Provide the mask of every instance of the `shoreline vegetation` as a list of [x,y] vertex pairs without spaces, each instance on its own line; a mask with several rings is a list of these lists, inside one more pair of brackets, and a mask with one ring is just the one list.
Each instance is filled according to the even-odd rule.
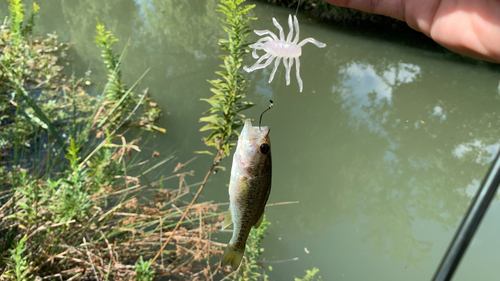
[[[148,183],[142,179],[144,175],[156,170],[164,164],[173,161],[173,155],[139,160],[138,153],[148,140],[141,140],[142,135],[131,137],[126,126],[138,127],[141,131],[162,132],[166,131],[154,125],[162,110],[148,97],[147,90],[139,94],[132,92],[145,74],[128,88],[121,77],[121,66],[126,54],[126,49],[119,57],[111,47],[116,40],[97,19],[95,42],[102,52],[104,65],[108,71],[107,82],[102,89],[90,87],[89,74],[81,78],[65,75],[61,65],[67,57],[66,52],[70,44],[58,42],[55,34],[44,38],[33,38],[31,32],[40,8],[35,2],[28,13],[21,0],[10,0],[10,15],[0,27],[0,163],[0,280],[36,280],[49,279],[72,280],[152,280],[155,276],[178,276],[189,280],[210,273],[215,263],[209,264],[210,258],[221,254],[222,244],[211,240],[211,236],[219,227],[218,205],[208,202],[194,204],[188,213],[188,218],[179,229],[157,263],[153,264],[147,259],[156,253],[185,209],[189,190],[186,178],[192,175],[180,162],[175,170],[157,181]],[[139,195],[142,191],[151,194],[148,200]]]

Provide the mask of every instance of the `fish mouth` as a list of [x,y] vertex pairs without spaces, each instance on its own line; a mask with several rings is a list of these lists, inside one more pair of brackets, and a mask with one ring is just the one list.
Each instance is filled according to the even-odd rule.
[[260,146],[265,143],[269,145],[270,141],[268,136],[269,132],[269,128],[266,126],[261,126],[261,129],[257,126],[252,126],[251,121],[247,119],[238,140],[237,150],[236,151],[233,159],[233,163],[244,176],[248,179],[252,178],[258,171],[266,154],[261,153]]
[[241,134],[245,139],[250,139],[259,138],[263,136],[267,136],[270,130],[269,130],[268,126],[261,126],[260,128],[257,126],[252,126],[251,120],[247,120],[245,123],[244,127]]

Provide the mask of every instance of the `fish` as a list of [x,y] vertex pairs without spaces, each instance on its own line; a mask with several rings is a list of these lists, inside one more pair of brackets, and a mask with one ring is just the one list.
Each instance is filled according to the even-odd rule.
[[271,188],[272,171],[271,152],[271,146],[269,134],[270,130],[267,126],[261,127],[253,127],[249,119],[245,123],[238,140],[235,152],[233,158],[229,188],[230,204],[221,230],[223,230],[232,224],[234,224],[232,237],[222,258],[221,265],[224,266],[231,264],[233,270],[237,269],[240,265],[244,254],[246,242],[252,227],[258,228],[262,222],[266,204],[270,194]]

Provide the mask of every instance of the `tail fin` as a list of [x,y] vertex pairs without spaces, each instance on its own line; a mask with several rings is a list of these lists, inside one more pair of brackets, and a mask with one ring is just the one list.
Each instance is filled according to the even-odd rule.
[[230,263],[234,271],[235,270],[236,270],[239,266],[242,260],[245,248],[241,249],[241,250],[236,248],[235,246],[230,243],[227,248],[224,254],[222,259],[221,266],[224,266]]

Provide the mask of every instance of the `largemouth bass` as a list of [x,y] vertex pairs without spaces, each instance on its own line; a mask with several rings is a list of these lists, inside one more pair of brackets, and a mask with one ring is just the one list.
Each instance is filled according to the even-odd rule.
[[246,242],[252,226],[258,229],[263,219],[265,206],[269,196],[271,188],[271,147],[268,127],[252,127],[251,121],[247,120],[238,139],[236,150],[234,154],[233,159],[229,189],[230,201],[230,205],[224,221],[223,230],[232,223],[234,224],[232,237],[223,256],[221,266],[231,264],[233,270],[239,267],[244,254]]

